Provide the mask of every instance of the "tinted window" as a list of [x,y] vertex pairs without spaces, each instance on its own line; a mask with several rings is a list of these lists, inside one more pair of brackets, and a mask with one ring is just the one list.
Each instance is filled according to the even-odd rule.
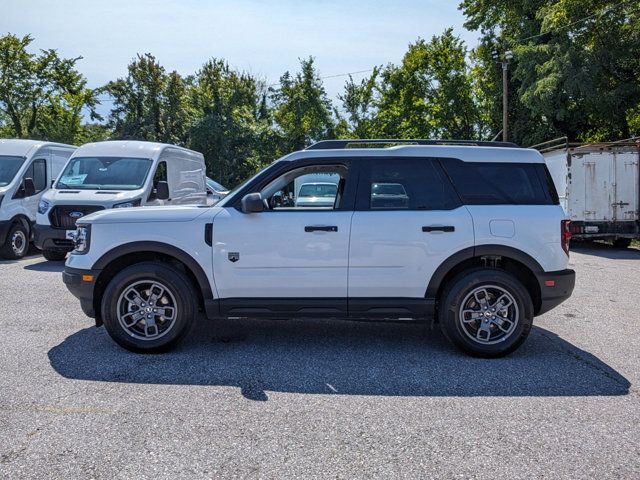
[[458,202],[449,182],[440,171],[438,166],[431,160],[416,158],[394,158],[390,159],[377,159],[365,160],[361,161],[363,172],[358,190],[358,208],[375,210],[388,209],[431,210],[447,210],[458,207]]
[[541,164],[466,162],[458,160],[444,160],[443,164],[463,202],[469,205],[484,205],[507,204],[527,205],[534,204],[554,204],[545,179],[545,166]]

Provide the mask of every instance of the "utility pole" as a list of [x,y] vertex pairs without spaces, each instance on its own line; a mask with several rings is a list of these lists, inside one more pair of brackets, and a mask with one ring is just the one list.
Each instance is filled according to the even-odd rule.
[[502,136],[504,142],[508,141],[508,66],[510,61],[513,57],[512,51],[507,50],[502,57],[501,63],[502,65],[503,96],[503,127]]

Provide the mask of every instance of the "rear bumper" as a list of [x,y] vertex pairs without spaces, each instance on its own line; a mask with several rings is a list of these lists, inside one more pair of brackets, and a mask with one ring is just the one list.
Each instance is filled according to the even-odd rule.
[[550,272],[544,272],[536,275],[538,281],[540,286],[541,296],[541,305],[536,315],[541,315],[554,308],[571,296],[575,285],[575,271],[570,268],[565,270]]
[[65,267],[63,274],[62,272],[63,281],[67,288],[74,296],[80,300],[81,308],[86,315],[97,320],[94,304],[94,294],[95,286],[100,270],[88,270]]
[[62,229],[57,229],[47,225],[36,224],[33,229],[34,237],[34,243],[40,250],[49,250],[63,252],[67,253],[72,251],[74,247],[72,241],[66,238],[66,230]]

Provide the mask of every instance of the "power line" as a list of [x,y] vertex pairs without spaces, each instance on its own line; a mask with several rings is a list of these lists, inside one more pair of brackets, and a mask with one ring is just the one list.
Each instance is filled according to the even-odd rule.
[[604,11],[590,15],[563,26],[559,27],[556,29],[534,35],[529,36],[518,40],[519,43],[525,42],[525,41],[544,36],[553,33],[557,33],[557,32],[578,24],[599,16],[602,16],[611,12],[615,9],[626,4],[630,3],[631,0],[626,0],[606,8]]

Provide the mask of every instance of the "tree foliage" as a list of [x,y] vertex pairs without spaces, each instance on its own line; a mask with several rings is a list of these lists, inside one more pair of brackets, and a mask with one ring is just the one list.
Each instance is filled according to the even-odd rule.
[[86,80],[76,69],[76,65],[80,58],[65,59],[60,57],[55,50],[41,50],[39,54],[29,53],[28,48],[34,39],[28,35],[21,38],[11,34],[0,37],[0,128],[6,135],[24,138],[42,138],[69,143],[74,143],[84,135],[82,124],[83,111],[87,111],[91,120],[101,120],[95,109],[98,103],[96,91],[86,88]]

